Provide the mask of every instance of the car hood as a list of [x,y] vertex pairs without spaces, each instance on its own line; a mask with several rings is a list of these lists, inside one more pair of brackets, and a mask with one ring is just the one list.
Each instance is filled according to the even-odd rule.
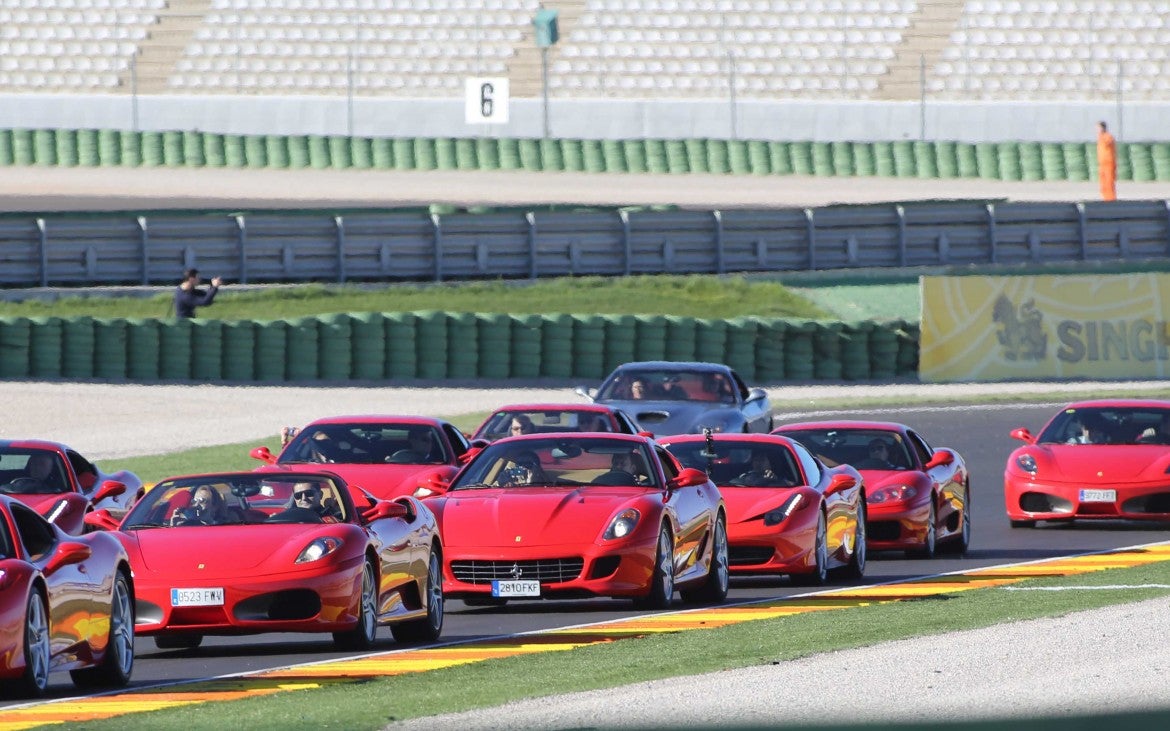
[[646,488],[604,487],[593,486],[584,489],[536,487],[530,488],[480,489],[457,491],[446,496],[441,511],[441,530],[445,543],[452,547],[507,547],[511,548],[579,543],[590,544],[598,540],[614,513],[646,493]]
[[779,488],[775,487],[765,487],[719,486],[719,491],[723,497],[729,524],[744,522],[757,518],[763,514],[782,505],[796,492],[802,489],[798,487]]
[[623,400],[598,402],[623,410],[635,419],[641,428],[658,436],[693,433],[697,431],[701,421],[718,421],[721,416],[730,417],[738,413],[738,410],[720,402],[706,402],[663,400]]
[[1107,485],[1130,481],[1164,481],[1170,479],[1166,472],[1170,467],[1170,450],[1157,445],[1058,445],[1047,444],[1027,446],[1018,450],[1009,459],[1009,469],[1020,470],[1015,464],[1016,457],[1030,453],[1037,462],[1036,479],[1075,482],[1091,485]]
[[[241,571],[253,570],[267,561],[280,559],[283,554],[292,553],[287,562],[290,569],[296,555],[316,537],[324,532],[320,526],[308,526],[301,524],[274,524],[257,526],[187,526],[175,528],[154,528],[126,531],[123,535],[135,569],[165,576],[169,579],[193,578],[201,581],[222,578],[239,578]],[[330,525],[331,530],[343,526]]]

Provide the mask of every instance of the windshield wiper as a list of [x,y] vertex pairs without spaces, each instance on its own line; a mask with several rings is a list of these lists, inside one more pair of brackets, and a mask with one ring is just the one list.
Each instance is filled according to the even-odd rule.
[[170,527],[165,523],[154,522],[156,523],[141,523],[127,526],[121,530],[132,530],[149,528]]

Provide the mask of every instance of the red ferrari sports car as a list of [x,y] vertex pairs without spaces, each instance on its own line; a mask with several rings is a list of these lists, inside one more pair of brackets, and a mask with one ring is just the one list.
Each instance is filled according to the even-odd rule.
[[141,480],[131,472],[123,470],[107,475],[73,449],[59,443],[37,440],[1,440],[0,445],[0,493],[8,494],[25,503],[70,534],[79,535],[86,530],[85,516],[94,509],[104,509],[114,516],[121,518],[144,491]]
[[787,424],[772,432],[795,439],[827,465],[850,464],[861,472],[866,485],[867,539],[870,550],[905,550],[909,556],[933,557],[938,549],[946,548],[961,553],[968,549],[971,533],[971,514],[968,470],[959,452],[948,448],[933,448],[914,430],[901,423],[841,420]]
[[504,437],[535,433],[606,432],[637,434],[641,430],[633,419],[621,409],[601,404],[516,404],[502,407],[493,412],[477,429],[470,439],[491,442]]
[[1013,527],[1035,527],[1037,520],[1069,522],[1076,519],[1170,520],[1170,401],[1117,399],[1077,402],[1060,409],[1035,437],[1025,428],[1014,429],[1010,436],[1025,442],[1007,458],[1004,479],[1006,511]]
[[727,509],[730,572],[740,574],[787,574],[795,584],[820,585],[827,581],[830,569],[837,569],[851,579],[864,577],[867,551],[864,484],[860,473],[850,465],[825,466],[796,441],[782,436],[750,434],[716,434],[709,432],[705,435],[680,435],[660,440],[682,465],[706,471],[719,488]]
[[331,473],[287,470],[267,473],[247,472],[175,477],[160,482],[139,501],[114,533],[125,545],[136,582],[138,632],[154,636],[159,649],[195,648],[205,635],[242,635],[269,632],[331,632],[338,647],[363,650],[374,645],[378,625],[388,625],[399,641],[432,641],[440,635],[444,618],[441,584],[442,548],[432,512],[412,496],[380,501]]
[[420,484],[419,475],[428,476],[439,470],[448,479],[454,476],[470,446],[465,436],[447,421],[424,417],[367,415],[363,416],[341,416],[319,419],[298,430],[289,428],[290,439],[277,457],[266,447],[255,447],[250,455],[268,465],[259,470],[328,464],[328,470],[341,476],[350,484],[361,486],[375,496],[384,499],[412,494]]
[[75,685],[86,688],[119,687],[128,684],[134,663],[134,631],[133,582],[128,556],[114,535],[102,532],[73,537],[41,517],[25,503],[0,495],[0,687],[5,695],[38,696],[46,690],[51,672],[69,670]]
[[677,588],[687,601],[722,602],[728,590],[726,513],[718,490],[700,470],[682,468],[667,451],[647,437],[637,435],[578,433],[513,437],[496,441],[477,453],[449,486],[436,479],[430,489],[438,495],[425,501],[436,513],[445,543],[444,592],[472,604],[500,604],[510,599],[565,598],[596,596],[633,598],[641,607],[668,608]]

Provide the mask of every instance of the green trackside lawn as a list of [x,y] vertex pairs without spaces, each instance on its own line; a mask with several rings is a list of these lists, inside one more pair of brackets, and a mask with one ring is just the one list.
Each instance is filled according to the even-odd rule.
[[[1044,617],[1164,596],[1170,591],[1170,561],[1136,568],[1104,571],[1057,579],[1035,579],[1014,586],[1148,586],[1139,588],[1025,592],[991,588],[908,601],[804,614],[769,620],[750,621],[724,627],[629,639],[561,652],[547,652],[439,670],[336,685],[239,701],[209,703],[162,711],[127,715],[103,721],[71,724],[70,728],[121,731],[187,731],[227,727],[279,731],[328,728],[379,729],[391,721],[497,705],[522,698],[611,687],[641,681],[790,661],[821,652],[868,646],[887,641],[982,627],[1004,622]],[[1145,714],[1143,728],[1167,728],[1170,714]],[[962,728],[994,728],[995,724],[971,724]]]
[[[917,286],[897,285],[880,295],[843,291],[839,297],[825,297],[823,305],[815,302],[805,291],[796,292],[777,280],[750,279],[737,276],[662,276],[560,278],[534,281],[447,283],[439,285],[336,285],[306,284],[234,289],[230,283],[222,289],[213,305],[199,310],[200,317],[222,319],[278,319],[346,312],[450,311],[525,314],[562,313],[579,314],[666,314],[718,319],[752,316],[773,318],[840,319],[850,311],[846,299],[859,296],[872,303],[866,316],[887,319],[909,313],[917,320]],[[112,318],[170,318],[172,292],[168,289],[144,297],[73,294],[65,289],[56,300],[0,301],[0,316],[88,316]]]

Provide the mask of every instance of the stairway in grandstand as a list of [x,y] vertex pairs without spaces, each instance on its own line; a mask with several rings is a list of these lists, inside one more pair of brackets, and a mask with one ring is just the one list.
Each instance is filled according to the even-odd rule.
[[887,73],[879,79],[875,97],[892,100],[910,100],[920,98],[922,70],[935,68],[963,12],[963,0],[919,0],[918,7],[903,34],[901,44],[896,47]]
[[[160,15],[157,24],[139,46],[136,64],[137,92],[145,94],[167,93],[168,89],[168,80],[176,69],[176,64],[184,49],[191,41],[211,6],[211,0],[168,0],[168,10]],[[131,83],[128,70],[124,75],[122,86],[129,89]]]

